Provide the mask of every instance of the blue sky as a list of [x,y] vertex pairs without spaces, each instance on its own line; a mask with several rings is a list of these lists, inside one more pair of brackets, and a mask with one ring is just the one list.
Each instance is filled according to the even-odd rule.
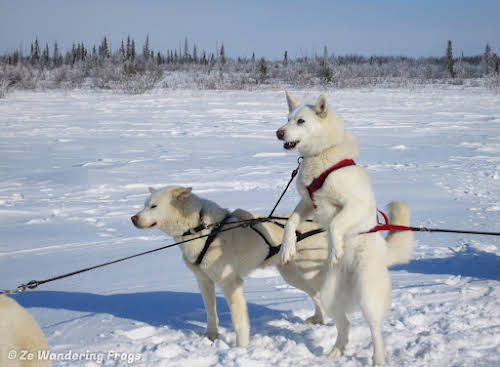
[[252,52],[268,58],[281,58],[285,49],[293,57],[322,53],[323,47],[327,45],[330,53],[340,54],[430,56],[443,56],[448,38],[453,41],[455,54],[481,54],[488,41],[495,52],[500,55],[500,0],[441,0],[316,1],[274,0],[233,1],[187,0],[182,1],[136,0],[0,0],[0,53],[21,47],[27,51],[31,42],[37,37],[41,43],[57,41],[62,49],[69,49],[73,42],[83,42],[87,45],[98,44],[104,35],[108,36],[114,50],[118,47],[121,40],[129,34],[135,38],[137,46],[141,47],[148,32],[153,49],[163,51],[170,48],[178,48],[187,35],[190,44],[195,41],[199,48],[212,52],[222,41],[229,56],[251,56]]

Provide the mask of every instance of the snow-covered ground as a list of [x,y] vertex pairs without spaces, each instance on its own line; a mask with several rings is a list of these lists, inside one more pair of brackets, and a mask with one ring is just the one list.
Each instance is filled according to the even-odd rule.
[[[195,192],[232,209],[240,207],[257,212],[269,211],[296,165],[296,153],[284,153],[274,131],[285,122],[287,110],[283,91],[241,92],[161,91],[138,97],[101,92],[15,92],[0,101],[0,288],[9,289],[33,279],[43,279],[173,242],[161,232],[137,230],[129,219],[143,204],[148,187],[174,184],[192,185]],[[353,313],[351,339],[345,355],[338,362],[324,357],[334,343],[336,332],[331,320],[325,325],[304,325],[303,320],[314,312],[306,295],[287,285],[274,268],[259,270],[248,276],[245,287],[252,327],[250,347],[236,348],[227,305],[218,291],[218,306],[222,328],[220,339],[213,343],[201,337],[205,326],[204,308],[193,275],[183,266],[179,250],[175,248],[42,286],[38,289],[14,297],[38,319],[53,351],[62,354],[53,366],[295,366],[362,366],[371,363],[371,337],[359,310]],[[360,141],[361,153],[358,163],[368,168],[381,208],[392,199],[405,199],[412,207],[412,225],[492,231],[500,231],[500,98],[483,89],[424,89],[414,91],[382,89],[327,92],[331,108],[335,109]],[[500,242],[497,237],[420,233],[412,262],[392,269],[393,301],[383,329],[388,360],[395,366],[500,366]],[[299,199],[295,189],[290,190],[277,212],[291,211]],[[314,102],[319,92],[294,92],[300,98]]]

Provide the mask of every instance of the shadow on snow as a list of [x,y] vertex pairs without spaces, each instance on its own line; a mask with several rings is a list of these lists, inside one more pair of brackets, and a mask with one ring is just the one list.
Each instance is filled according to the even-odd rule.
[[[171,292],[167,291],[106,295],[88,293],[49,291],[34,291],[12,296],[22,305],[27,308],[34,307],[85,312],[90,314],[61,322],[49,326],[56,326],[66,322],[93,316],[95,314],[110,314],[116,317],[143,322],[156,327],[167,326],[173,329],[185,331],[192,331],[200,335],[205,331],[206,319],[205,310],[201,295],[197,293]],[[324,353],[322,347],[318,346],[310,332],[314,331],[309,328],[299,331],[291,330],[285,326],[273,325],[272,321],[284,319],[291,323],[302,324],[304,320],[293,315],[292,311],[284,311],[274,310],[264,306],[247,303],[251,327],[251,335],[257,331],[265,335],[284,336],[288,339],[294,339],[306,344],[311,352],[320,355]],[[230,311],[224,298],[218,296],[216,300],[220,326],[233,331]]]
[[432,258],[413,260],[407,264],[399,265],[391,267],[391,270],[400,270],[407,271],[411,273],[432,274],[441,274],[458,275],[466,277],[471,277],[483,279],[500,280],[500,256],[492,253],[479,250],[467,244],[462,251],[454,251],[452,256],[445,258]]
[[[206,317],[205,310],[201,295],[197,293],[171,292],[167,291],[123,294],[101,295],[89,293],[46,291],[35,291],[13,296],[24,308],[36,307],[94,313],[102,313],[146,323],[153,326],[161,326],[165,325],[177,329],[189,329],[199,331],[201,327],[196,323],[206,323]],[[264,324],[268,321],[285,318],[292,322],[303,322],[300,318],[293,316],[290,311],[280,311],[252,303],[247,303],[250,320],[259,324]],[[225,299],[217,296],[216,301],[220,326],[232,328],[230,312]]]

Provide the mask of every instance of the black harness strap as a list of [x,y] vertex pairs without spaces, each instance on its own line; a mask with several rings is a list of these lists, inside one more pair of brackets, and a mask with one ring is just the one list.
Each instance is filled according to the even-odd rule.
[[[281,245],[273,246],[265,236],[265,235],[252,225],[249,227],[256,232],[264,241],[268,245],[269,249],[268,254],[264,260],[267,260],[273,256],[280,252]],[[296,230],[297,242],[299,242],[307,238],[326,231],[323,229],[320,228],[303,233]],[[271,220],[270,219],[269,222],[282,228],[286,227],[282,224]]]
[[231,215],[232,214],[228,213],[223,220],[212,229],[205,242],[205,244],[202,250],[198,256],[196,261],[195,264],[200,265],[204,257],[210,246],[215,239],[222,228],[227,221],[231,216]]
[[[296,231],[297,242],[298,242],[307,238],[314,235],[325,232],[325,230],[321,228],[320,228],[313,230],[303,233],[299,231]],[[286,226],[278,222],[271,220],[270,222],[284,229]],[[274,219],[286,220],[289,218],[284,218],[276,217]],[[308,222],[313,222],[309,220],[308,220]]]
[[281,245],[275,246],[273,246],[261,231],[260,231],[252,225],[248,226],[257,233],[264,241],[267,244],[268,248],[268,254],[264,260],[264,261],[268,259],[276,254],[280,251]]
[[303,233],[296,231],[297,238],[297,242],[299,242],[311,236],[321,233],[325,232],[325,230],[320,228],[313,230]]
[[202,231],[203,230],[207,228],[207,227],[203,220],[203,208],[202,208],[199,213],[199,219],[200,223],[197,227],[190,229],[183,233],[183,236],[192,235]]

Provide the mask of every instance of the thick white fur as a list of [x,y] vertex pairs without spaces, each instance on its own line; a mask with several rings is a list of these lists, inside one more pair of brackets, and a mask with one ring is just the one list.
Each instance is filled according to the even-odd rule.
[[[51,362],[47,360],[38,360],[38,352],[48,352],[48,345],[44,335],[34,318],[21,306],[14,300],[5,296],[0,296],[0,366],[5,367],[51,367]],[[16,358],[12,359],[9,358],[9,351],[16,351]],[[28,359],[27,356],[33,354],[33,360]]]
[[[334,358],[343,355],[348,340],[349,324],[347,314],[354,305],[359,304],[370,327],[374,348],[373,364],[384,364],[385,360],[381,326],[390,302],[391,286],[387,266],[408,261],[412,251],[413,237],[412,232],[390,233],[385,240],[379,233],[361,234],[376,226],[376,202],[369,177],[364,168],[360,166],[351,166],[342,168],[331,173],[322,186],[314,195],[315,209],[307,191],[307,186],[326,169],[345,159],[355,159],[358,155],[358,147],[355,138],[349,133],[345,131],[343,122],[333,111],[329,110],[324,96],[320,96],[315,105],[304,105],[287,93],[287,100],[289,108],[288,123],[281,128],[282,138],[286,143],[293,142],[304,158],[298,176],[297,187],[302,199],[291,216],[286,225],[280,256],[283,263],[288,263],[296,257],[296,240],[295,231],[298,225],[311,215],[327,230],[330,269],[320,293],[323,305],[326,311],[335,321],[338,332],[336,343],[329,356]],[[391,218],[395,224],[409,225],[409,210],[407,204],[395,201],[391,206]]]
[[[265,261],[268,251],[268,246],[257,233],[247,227],[220,233],[211,245],[200,266],[194,264],[205,243],[205,238],[196,240],[180,245],[185,263],[196,276],[206,309],[207,319],[207,327],[206,336],[212,340],[218,337],[218,321],[215,298],[215,284],[221,287],[230,308],[233,324],[237,337],[237,345],[242,347],[248,345],[250,331],[247,308],[242,286],[244,277],[250,272],[260,266],[276,265],[284,279],[290,284],[306,292],[312,299],[315,305],[315,314],[307,319],[305,323],[323,323],[324,314],[319,292],[327,270],[326,263],[328,247],[325,233],[310,237],[300,242],[295,262],[280,266],[279,256],[275,256]],[[149,189],[152,193],[145,203],[145,208],[134,216],[135,225],[140,228],[156,228],[165,232],[177,241],[188,239],[209,233],[209,229],[189,236],[182,236],[186,231],[199,225],[200,211],[203,207],[203,221],[207,225],[221,221],[228,212],[213,202],[200,198],[191,192],[191,189],[178,186],[169,186],[159,190]],[[256,226],[274,246],[280,245],[284,230],[275,224],[263,223]],[[250,213],[238,208],[232,215],[229,221],[245,220],[255,217]],[[304,232],[319,228],[317,224],[305,223],[298,229]]]

